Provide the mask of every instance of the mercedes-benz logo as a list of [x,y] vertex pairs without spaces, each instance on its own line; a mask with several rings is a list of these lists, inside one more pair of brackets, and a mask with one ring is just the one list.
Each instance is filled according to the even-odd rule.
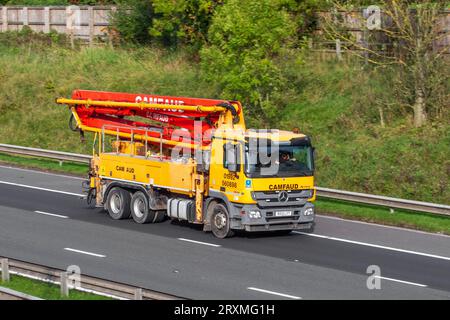
[[278,196],[278,200],[281,202],[287,202],[289,198],[289,197],[288,193],[285,191],[281,192],[280,192]]

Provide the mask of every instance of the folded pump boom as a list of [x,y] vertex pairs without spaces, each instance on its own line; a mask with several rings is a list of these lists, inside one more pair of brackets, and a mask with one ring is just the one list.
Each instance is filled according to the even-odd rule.
[[238,127],[245,130],[245,125],[242,108],[239,102],[233,101],[164,96],[107,92],[75,90],[71,99],[60,98],[56,100],[58,104],[68,105],[72,112],[72,116],[77,125],[71,125],[72,129],[99,133],[109,135],[118,136],[123,139],[145,142],[151,144],[161,144],[168,148],[179,146],[192,149],[205,148],[210,144],[212,131],[220,126],[234,128]]

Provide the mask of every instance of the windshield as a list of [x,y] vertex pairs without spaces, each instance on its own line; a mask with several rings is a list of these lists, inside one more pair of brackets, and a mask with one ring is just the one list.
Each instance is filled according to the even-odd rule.
[[258,143],[257,147],[247,143],[245,150],[245,172],[248,177],[287,177],[310,176],[314,175],[313,149],[310,144],[303,142],[299,143],[298,142],[284,143],[286,144],[269,142],[265,144]]

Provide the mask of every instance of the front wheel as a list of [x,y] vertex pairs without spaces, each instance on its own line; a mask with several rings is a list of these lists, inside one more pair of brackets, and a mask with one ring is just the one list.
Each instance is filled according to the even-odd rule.
[[214,207],[211,217],[210,226],[211,224],[211,230],[215,237],[222,239],[233,236],[234,232],[230,226],[230,218],[228,210],[225,205],[220,203],[216,203]]

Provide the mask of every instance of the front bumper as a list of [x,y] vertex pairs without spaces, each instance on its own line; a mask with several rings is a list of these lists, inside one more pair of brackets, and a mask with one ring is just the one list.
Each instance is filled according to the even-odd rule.
[[[235,213],[232,215],[231,228],[243,230],[251,232],[266,231],[291,230],[310,230],[314,227],[315,221],[315,213],[311,215],[305,215],[305,211],[312,208],[314,211],[314,205],[308,202],[302,206],[266,208],[261,208],[256,205],[245,205],[241,207],[235,206]],[[286,217],[277,217],[275,213],[279,211],[291,211],[293,215]],[[252,211],[256,211],[260,212],[260,217],[256,218],[251,218],[249,214]]]

